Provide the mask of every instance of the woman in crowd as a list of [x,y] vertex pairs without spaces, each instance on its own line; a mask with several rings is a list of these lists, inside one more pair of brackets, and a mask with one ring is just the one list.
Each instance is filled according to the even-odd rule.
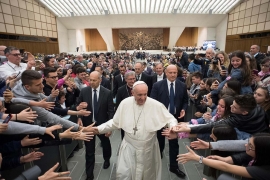
[[209,69],[206,76],[216,78],[220,80],[221,81],[225,80],[226,78],[227,73],[227,69],[229,65],[229,60],[228,55],[223,51],[217,52],[215,59],[218,61],[213,61],[213,63],[209,65]]
[[224,81],[219,84],[218,89],[212,91],[209,95],[213,95],[218,94],[218,92],[222,89],[224,85],[229,79],[233,78],[238,80],[241,84],[241,94],[247,94],[252,93],[252,90],[250,86],[252,81],[251,72],[249,67],[246,62],[245,58],[245,54],[241,51],[236,51],[231,54],[230,59],[231,60],[230,64],[228,68],[228,76]]
[[250,70],[257,69],[256,59],[249,54],[247,53],[245,53],[245,56],[247,64],[250,68]]
[[269,85],[265,87],[261,87],[257,88],[255,92],[254,93],[254,97],[258,105],[259,105],[264,109],[266,113],[266,118],[267,116],[266,120],[269,120],[265,123],[269,124],[270,120],[270,85]]
[[263,83],[268,82],[270,81],[270,57],[268,57],[262,60],[260,66],[261,66],[261,70],[257,75],[256,72],[253,72],[253,76],[254,80],[256,83],[257,87],[260,86],[262,86]]
[[43,62],[46,68],[47,67],[54,67],[55,65],[55,57],[51,55],[48,55],[44,57]]
[[[260,133],[252,136],[246,145],[246,152],[226,157],[214,156],[210,156],[206,158],[198,155],[192,150],[187,146],[186,147],[189,152],[187,153],[178,155],[177,161],[181,163],[185,163],[192,160],[203,164],[219,170],[243,177],[242,179],[270,180],[270,153],[269,155],[270,147],[270,134],[266,133]],[[236,179],[228,175],[221,175],[217,180],[234,180]]]

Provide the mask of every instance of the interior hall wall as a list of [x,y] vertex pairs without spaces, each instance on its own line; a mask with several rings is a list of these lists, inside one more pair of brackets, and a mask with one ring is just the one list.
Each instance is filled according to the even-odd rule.
[[115,50],[119,50],[119,29],[112,29],[113,37],[113,42],[115,49]]
[[50,42],[48,38],[58,38],[57,33],[56,17],[42,6],[41,4],[36,1],[32,0],[1,0],[0,5],[0,33],[4,34],[15,35],[35,36],[42,37],[48,37],[46,42],[27,41],[19,40],[0,40],[1,44],[8,46],[15,46],[19,48],[25,49],[32,53],[49,53],[54,54],[59,53],[59,48],[57,42]]
[[176,46],[197,46],[198,34],[198,28],[196,27],[186,27],[177,41],[175,45]]
[[270,44],[270,36],[262,37],[257,37],[245,39],[240,39],[240,35],[248,34],[252,34],[262,32],[269,32],[270,28],[270,0],[249,0],[245,1],[238,6],[233,9],[229,14],[228,19],[228,24],[226,42],[226,52],[231,52],[237,50],[249,51],[251,45],[255,44],[261,46],[261,52],[266,52],[267,48]]
[[170,29],[171,28],[163,28],[163,46],[166,46],[167,47],[169,43]]
[[107,51],[107,46],[105,42],[100,34],[97,29],[85,29],[85,38],[86,52],[91,51]]
[[8,46],[14,46],[21,49],[25,49],[27,51],[33,53],[31,54],[41,53],[50,54],[54,54],[59,53],[59,49],[58,44],[57,42],[40,42],[26,41],[8,40],[0,40],[0,44]]

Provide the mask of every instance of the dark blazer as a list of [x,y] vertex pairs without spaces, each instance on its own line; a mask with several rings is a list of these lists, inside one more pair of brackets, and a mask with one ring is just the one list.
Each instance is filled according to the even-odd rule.
[[152,87],[152,77],[143,72],[142,72],[140,80],[145,82],[147,84],[148,88],[148,97],[150,95]]
[[[152,85],[157,82],[157,74],[155,73],[152,77]],[[166,77],[166,74],[164,72],[163,74],[163,79],[167,78]]]
[[117,75],[114,79],[113,88],[113,97],[115,97],[117,93],[118,88],[120,88],[122,86],[126,84],[126,82],[123,76],[123,80],[122,82],[121,74]]
[[145,72],[146,74],[151,76],[153,71],[151,67],[147,67],[145,71],[144,70],[144,74]]
[[[114,110],[113,99],[111,91],[107,89],[102,86],[100,86],[100,90],[98,100],[98,111],[97,115],[96,124],[97,126],[108,121],[108,120],[112,119],[114,114]],[[93,112],[92,101],[92,89],[90,86],[82,89],[78,99],[78,101],[77,105],[78,105],[82,102],[87,102],[88,106],[87,105],[87,110]],[[84,126],[88,126],[88,125],[92,124],[93,113],[92,113],[88,116],[83,116],[81,117]]]
[[122,100],[123,100],[128,97],[130,97],[129,93],[128,92],[127,85],[124,85],[120,87],[117,92],[116,97],[116,111],[118,107]]
[[259,52],[255,57],[257,65],[257,68],[260,72],[261,70],[260,64],[262,60],[266,57],[265,55]]
[[100,85],[101,85],[109,90],[111,90],[111,83],[110,82],[106,77],[102,76],[102,80]]
[[188,59],[188,54],[185,52],[183,52],[182,56],[179,60],[179,57],[175,57],[177,58],[177,63],[181,63],[180,64],[184,69],[188,69],[189,62]]
[[[174,102],[176,109],[176,116],[179,117],[181,109],[186,111],[188,104],[188,100],[187,89],[185,84],[178,80],[176,80],[175,83],[175,95]],[[169,92],[167,83],[167,79],[164,79],[164,80],[157,82],[154,84],[152,89],[150,97],[162,103],[167,109],[169,105]]]

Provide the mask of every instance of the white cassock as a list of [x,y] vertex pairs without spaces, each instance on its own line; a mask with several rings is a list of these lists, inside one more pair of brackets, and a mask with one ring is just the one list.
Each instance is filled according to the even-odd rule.
[[[156,131],[167,125],[170,127],[177,125],[177,121],[168,111],[163,104],[151,98],[147,97],[145,104],[141,106],[137,105],[134,97],[130,97],[123,100],[120,104],[113,118],[107,122],[98,126],[98,130],[101,135],[112,130],[121,128],[126,132],[120,148],[116,173],[116,179],[121,180],[161,180],[161,173],[162,167],[159,146],[156,135]],[[136,126],[138,130],[134,134],[134,127]]]

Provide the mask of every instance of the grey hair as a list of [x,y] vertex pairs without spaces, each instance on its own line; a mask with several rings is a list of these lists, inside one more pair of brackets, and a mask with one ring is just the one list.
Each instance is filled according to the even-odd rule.
[[216,51],[212,48],[207,48],[206,52],[207,50],[211,50],[213,54],[216,54]]
[[135,72],[133,71],[129,71],[125,73],[124,77],[126,80],[129,76],[133,75],[135,78]]
[[19,49],[13,46],[9,46],[5,48],[4,52],[5,54],[10,53],[14,50],[19,50]]

